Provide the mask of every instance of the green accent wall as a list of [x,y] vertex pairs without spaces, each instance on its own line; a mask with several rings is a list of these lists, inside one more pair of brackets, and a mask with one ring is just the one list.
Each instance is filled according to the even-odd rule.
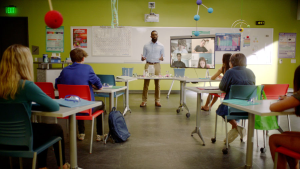
[[[214,9],[213,13],[210,15],[205,7],[201,6],[199,11],[200,19],[198,22],[198,27],[230,27],[233,22],[239,19],[245,19],[251,26],[251,28],[274,28],[273,40],[274,38],[273,48],[272,65],[249,65],[248,68],[252,69],[256,76],[257,84],[270,83],[289,83],[292,88],[294,70],[299,64],[299,49],[296,50],[296,63],[292,64],[290,59],[282,59],[283,63],[279,64],[277,56],[278,47],[277,40],[280,32],[291,33],[298,33],[300,24],[297,18],[297,0],[253,0],[249,1],[243,0],[203,0],[203,4]],[[164,0],[154,1],[156,8],[152,11],[160,15],[160,21],[157,23],[144,23],[144,14],[149,13],[148,4],[149,1],[143,0],[119,0],[119,26],[125,26],[168,27],[195,27],[196,23],[193,18],[197,11],[196,0]],[[70,26],[110,26],[112,17],[111,14],[111,5],[109,0],[52,0],[53,9],[59,11],[63,16],[64,20],[63,25],[65,29],[65,52],[61,53],[62,59],[69,57],[69,52],[71,48],[70,35]],[[1,8],[0,12],[0,16],[17,16],[28,17],[29,27],[29,38],[30,50],[32,45],[40,46],[40,56],[34,55],[33,57],[41,57],[45,53],[45,27],[44,16],[49,10],[48,0],[1,0],[0,4]],[[108,74],[121,75],[121,67],[134,67],[134,73],[141,74],[145,64],[89,64],[93,67],[96,74]],[[205,77],[205,70],[193,69],[186,69],[186,76],[191,77]],[[130,90],[142,90],[143,85],[143,81],[135,81],[130,84]],[[5,6],[12,5],[17,6],[17,13],[10,15],[5,13]],[[161,90],[168,90],[172,81],[161,81]],[[173,72],[168,64],[161,64],[162,75],[168,70]],[[261,26],[256,26],[254,21],[265,21],[265,25]],[[216,69],[209,71],[212,76],[221,65],[216,65]],[[174,83],[173,90],[179,90],[179,83]],[[154,90],[154,82],[150,82],[150,90]],[[299,36],[297,36],[297,48],[299,48]]]

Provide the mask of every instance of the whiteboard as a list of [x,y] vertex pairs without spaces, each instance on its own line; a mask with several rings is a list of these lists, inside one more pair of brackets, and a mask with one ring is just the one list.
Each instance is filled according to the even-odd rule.
[[[151,40],[150,36],[152,30],[156,30],[158,33],[158,41],[164,45],[165,49],[165,58],[161,63],[170,64],[170,36],[179,36],[192,35],[192,31],[196,31],[196,27],[131,27],[131,56],[92,56],[92,48],[87,48],[86,50],[89,55],[85,60],[85,62],[90,63],[145,63],[141,61],[141,55],[143,52],[143,46]],[[227,52],[229,51],[215,51],[215,64],[222,64],[222,55],[225,53],[244,53],[247,58],[247,64],[259,65],[270,64],[272,63],[273,41],[273,28],[244,28],[244,30],[241,34],[241,51]],[[223,33],[240,33],[238,28],[227,28],[205,27],[198,27],[197,30],[202,31],[209,32],[210,34]],[[244,40],[248,35],[250,40],[250,45],[243,48]],[[90,33],[91,35],[91,27],[89,27]]]

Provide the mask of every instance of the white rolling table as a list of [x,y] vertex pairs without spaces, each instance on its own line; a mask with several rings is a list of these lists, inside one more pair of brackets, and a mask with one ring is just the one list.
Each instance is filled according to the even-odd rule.
[[94,104],[92,104],[84,106],[72,108],[64,107],[60,106],[60,110],[55,112],[48,112],[36,111],[32,110],[32,115],[44,116],[53,117],[65,117],[70,116],[69,121],[70,119],[70,124],[69,122],[70,128],[70,164],[72,169],[77,169],[79,168],[77,162],[77,148],[76,129],[76,113],[95,107],[99,106],[103,103],[99,102],[94,102]]
[[253,165],[252,166],[253,160],[253,143],[254,137],[253,137],[255,121],[255,115],[264,116],[271,116],[286,115],[290,115],[295,114],[294,109],[290,109],[282,112],[271,112],[269,108],[271,104],[277,102],[274,100],[260,100],[256,102],[260,102],[262,104],[254,105],[244,106],[228,103],[224,103],[223,101],[223,104],[234,108],[248,112],[248,121],[247,148],[246,159],[246,163],[244,167],[246,169],[251,169]]
[[[202,136],[200,129],[200,117],[202,101],[201,100],[201,94],[204,93],[224,93],[223,91],[219,90],[201,90],[196,87],[185,87],[185,89],[190,90],[197,93],[197,103],[196,107],[197,105],[196,116],[196,126],[194,130],[192,131],[191,135],[192,137],[194,133],[197,133],[202,141],[203,141],[203,146],[205,146],[205,142]],[[208,87],[200,87],[203,88],[210,88]]]

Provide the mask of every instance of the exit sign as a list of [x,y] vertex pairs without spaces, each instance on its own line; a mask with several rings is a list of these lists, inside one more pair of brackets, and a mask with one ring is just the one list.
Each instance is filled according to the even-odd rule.
[[15,14],[16,12],[16,7],[14,6],[10,6],[6,7],[6,13],[9,14]]
[[265,25],[265,21],[256,21],[256,25]]

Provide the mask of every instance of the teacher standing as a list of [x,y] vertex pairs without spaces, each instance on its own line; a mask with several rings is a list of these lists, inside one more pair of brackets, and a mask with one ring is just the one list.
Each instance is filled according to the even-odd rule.
[[[163,61],[164,55],[164,47],[161,43],[157,41],[158,37],[158,35],[157,31],[153,30],[151,33],[151,36],[150,36],[152,40],[144,45],[143,52],[143,54],[141,58],[142,61],[146,60],[145,69],[148,69],[149,65],[154,65],[155,71],[155,75],[159,75],[161,71],[160,65],[160,61]],[[140,107],[145,107],[147,103],[148,91],[148,90],[150,79],[145,79],[144,82],[143,93],[142,98],[142,102],[140,105]],[[154,80],[155,84],[155,106],[160,107],[161,107],[160,100],[160,87],[159,80]]]

